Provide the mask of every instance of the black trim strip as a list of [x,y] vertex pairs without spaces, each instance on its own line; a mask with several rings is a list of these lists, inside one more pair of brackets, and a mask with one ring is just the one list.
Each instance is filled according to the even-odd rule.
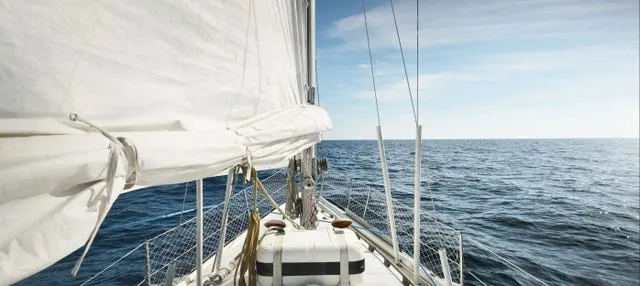
[[[282,276],[300,276],[333,275],[340,275],[340,262],[290,262],[288,263],[282,263]],[[272,277],[273,275],[273,263],[268,263],[256,262],[257,275]],[[350,275],[363,273],[365,269],[365,261],[363,258],[362,260],[349,262],[349,273]]]

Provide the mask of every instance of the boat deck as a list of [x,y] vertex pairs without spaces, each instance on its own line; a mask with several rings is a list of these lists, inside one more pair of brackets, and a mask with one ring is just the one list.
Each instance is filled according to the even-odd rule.
[[[378,254],[369,250],[366,242],[360,240],[365,250],[364,256],[365,260],[365,269],[363,276],[362,285],[402,285],[401,280],[401,275],[392,269],[385,266],[382,257]],[[247,232],[245,232],[226,245],[222,253],[221,269],[229,265],[241,250]],[[330,224],[322,221],[327,221],[332,220],[331,215],[319,209],[318,216],[318,229],[332,228]],[[282,219],[282,217],[278,212],[273,212],[268,214],[261,219],[260,234],[261,236],[266,230],[263,224],[267,221],[277,219]],[[203,276],[206,277],[211,277],[215,256],[203,263]],[[175,285],[196,285],[195,277],[195,273],[193,273]],[[227,275],[219,285],[234,285],[233,270],[231,274]],[[286,220],[287,228],[292,228],[291,224]],[[295,219],[296,223],[299,223],[299,219]],[[208,278],[202,280],[205,282]]]
[[[364,257],[365,259],[365,269],[363,276],[362,285],[401,285],[401,276],[390,268],[386,267],[383,262],[385,260],[380,256],[368,249],[367,243],[360,239],[360,241],[365,249]],[[325,221],[330,220],[329,214],[319,210],[318,216],[318,220],[323,220]],[[331,228],[331,224],[320,222],[318,225],[318,229],[322,229]]]
[[[363,285],[401,285],[401,275],[391,268],[385,267],[383,262],[384,260],[382,257],[371,251],[367,249],[365,252],[365,265],[366,263],[365,271],[363,279]],[[366,243],[361,241],[366,247]]]

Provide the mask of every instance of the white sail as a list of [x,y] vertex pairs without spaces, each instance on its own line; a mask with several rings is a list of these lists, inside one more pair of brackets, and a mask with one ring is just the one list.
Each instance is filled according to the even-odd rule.
[[[43,269],[82,246],[97,228],[115,200],[125,190],[125,184],[150,185],[176,183],[219,174],[230,167],[248,161],[259,170],[283,166],[290,157],[320,140],[320,133],[331,129],[331,120],[322,108],[305,104],[306,88],[305,1],[76,1],[0,1],[0,227],[0,285],[16,282]],[[125,147],[136,147],[135,156],[88,125],[68,120],[71,112],[115,136],[126,138]]]

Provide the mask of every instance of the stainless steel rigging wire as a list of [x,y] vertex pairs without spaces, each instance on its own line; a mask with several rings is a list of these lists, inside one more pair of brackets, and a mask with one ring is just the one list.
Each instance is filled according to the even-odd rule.
[[376,85],[374,69],[372,57],[372,53],[371,49],[370,40],[366,10],[365,4],[364,0],[361,0],[364,18],[366,35],[367,37],[368,52],[370,65],[370,69],[372,78],[374,95],[376,106],[377,120],[379,127],[381,124],[379,106],[378,101]]
[[[392,12],[394,21],[394,25],[400,50],[402,61],[405,77],[409,94],[414,119],[416,127],[418,126],[418,119],[415,105],[413,99],[411,88],[409,80],[404,53],[402,45],[398,28],[397,19],[394,6],[393,4],[393,0],[389,0],[391,7]],[[418,75],[416,75],[416,81],[418,81]]]

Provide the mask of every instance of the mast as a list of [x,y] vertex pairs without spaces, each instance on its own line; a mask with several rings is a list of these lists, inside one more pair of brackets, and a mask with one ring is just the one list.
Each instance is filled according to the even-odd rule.
[[[316,22],[315,18],[316,10],[316,0],[309,0],[309,4],[307,13],[307,38],[308,72],[309,94],[309,98],[308,102],[311,104],[315,104],[316,74],[316,31]],[[314,158],[316,154],[312,154]],[[315,147],[315,144],[312,146]]]
[[[306,229],[316,229],[316,191],[314,171],[316,167],[313,163],[315,162],[315,144],[302,152],[301,168],[302,182],[302,214],[300,219],[302,227]],[[307,72],[308,92],[307,103],[311,104],[315,104],[315,92],[316,88],[315,75],[315,14],[316,0],[308,0],[307,17]]]

